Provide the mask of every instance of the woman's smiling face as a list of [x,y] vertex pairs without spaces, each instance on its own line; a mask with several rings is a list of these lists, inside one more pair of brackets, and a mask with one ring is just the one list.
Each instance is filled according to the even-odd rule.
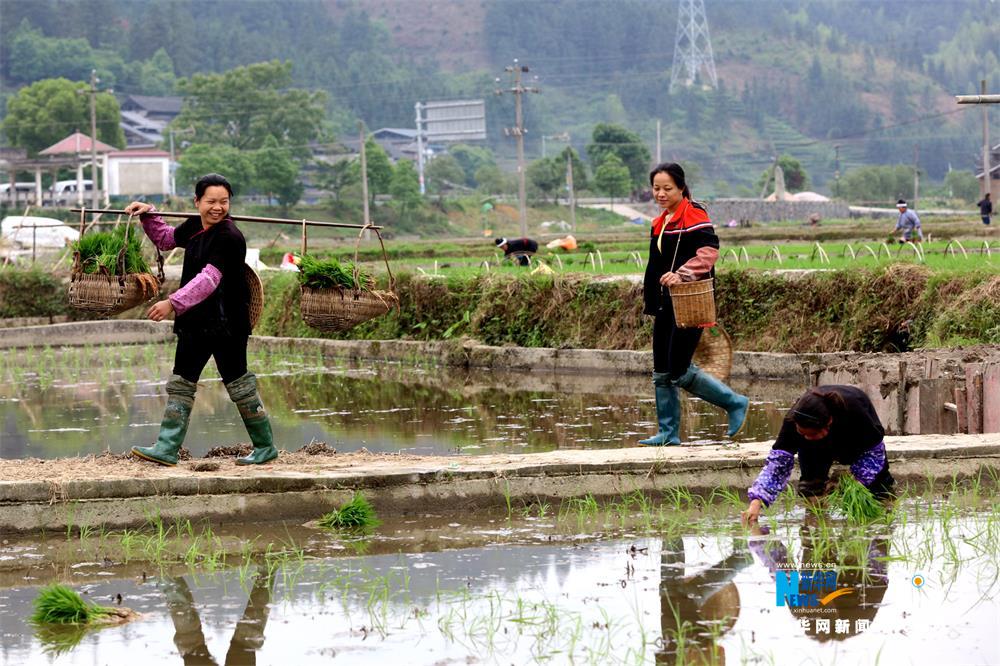
[[670,212],[674,211],[683,199],[683,191],[676,184],[674,180],[669,173],[663,172],[657,172],[653,179],[652,186],[653,196],[661,208]]
[[229,213],[230,199],[229,193],[225,186],[218,185],[215,185],[207,187],[201,198],[195,199],[195,203],[202,220],[203,224],[206,228],[218,223],[224,219]]

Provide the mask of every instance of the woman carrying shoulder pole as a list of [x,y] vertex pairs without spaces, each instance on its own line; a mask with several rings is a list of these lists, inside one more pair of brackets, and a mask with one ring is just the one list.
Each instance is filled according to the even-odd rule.
[[161,321],[175,313],[174,332],[178,335],[173,374],[166,386],[168,400],[157,441],[151,447],[132,447],[133,455],[164,465],[176,465],[189,423],[198,380],[209,359],[214,358],[224,385],[238,409],[253,445],[252,453],[235,461],[239,465],[265,463],[277,458],[270,423],[258,393],[256,376],[247,370],[247,345],[250,332],[250,295],[244,272],[246,249],[245,238],[229,216],[232,188],[227,179],[219,174],[207,174],[196,183],[194,201],[199,213],[175,228],[167,225],[150,204],[136,201],[124,208],[129,215],[139,215],[145,233],[161,252],[178,247],[185,249],[180,289],[151,307],[146,315],[153,321]]
[[658,430],[652,437],[638,441],[645,446],[680,445],[680,403],[678,387],[726,411],[728,420],[727,436],[736,437],[746,421],[749,400],[691,362],[702,333],[702,328],[680,328],[676,325],[669,289],[669,285],[714,277],[714,265],[719,255],[719,241],[705,207],[692,200],[682,167],[675,163],[664,163],[655,167],[650,174],[653,196],[663,212],[652,223],[649,256],[644,278],[644,314],[653,316],[653,374]]

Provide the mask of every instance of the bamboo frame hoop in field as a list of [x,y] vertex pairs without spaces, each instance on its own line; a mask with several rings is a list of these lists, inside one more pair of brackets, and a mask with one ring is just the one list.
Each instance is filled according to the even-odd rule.
[[[701,280],[677,283],[668,286],[668,292],[671,299],[675,322],[678,328],[708,328],[716,325],[716,309],[714,295],[714,278],[708,278]],[[679,248],[684,231],[682,230],[678,235],[674,253],[671,264],[670,272],[674,271]],[[659,233],[661,238],[667,223],[665,219]]]
[[[101,266],[98,273],[84,273],[84,265],[79,252],[75,252],[69,291],[69,305],[76,309],[104,316],[115,315],[137,306],[156,296],[164,280],[162,256],[157,248],[158,276],[147,273],[126,273],[126,256],[133,215],[129,215],[125,228],[124,243],[116,258],[115,267],[115,274],[111,274],[106,267]],[[84,217],[85,213],[81,212],[81,229],[83,229]]]
[[[399,299],[395,291],[395,279],[392,274],[383,240],[378,228],[370,224],[365,224],[359,233],[356,244],[354,264],[354,289],[338,288],[324,288],[318,289],[302,286],[300,307],[303,320],[309,326],[325,332],[340,332],[348,330],[364,322],[387,313],[393,308],[399,308]],[[389,279],[389,291],[360,289],[360,270],[357,266],[361,239],[368,229],[375,231],[380,243]]]

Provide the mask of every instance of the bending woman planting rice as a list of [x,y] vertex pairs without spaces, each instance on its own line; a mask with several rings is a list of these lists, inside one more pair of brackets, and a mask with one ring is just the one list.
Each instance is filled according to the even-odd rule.
[[124,210],[130,215],[139,215],[146,235],[162,252],[178,246],[185,249],[180,289],[151,307],[146,315],[153,321],[161,321],[175,313],[174,331],[178,338],[172,376],[166,386],[168,400],[157,441],[151,447],[132,447],[133,455],[164,465],[176,465],[179,451],[186,434],[199,378],[209,359],[214,358],[224,385],[238,409],[254,447],[252,453],[236,460],[237,464],[262,464],[277,458],[270,423],[258,393],[256,376],[247,370],[247,345],[250,332],[250,295],[244,272],[246,249],[245,238],[229,216],[232,187],[226,178],[218,174],[208,174],[196,182],[194,202],[199,212],[175,228],[168,226],[149,203],[132,202]]
[[756,523],[763,507],[772,504],[788,482],[797,454],[800,468],[799,493],[806,497],[818,497],[826,492],[830,469],[834,461],[849,465],[853,476],[877,498],[889,496],[895,483],[890,473],[884,443],[884,429],[868,396],[861,389],[844,385],[827,385],[812,389],[800,397],[786,416],[762,470],[748,492],[750,504],[742,514],[744,523]]

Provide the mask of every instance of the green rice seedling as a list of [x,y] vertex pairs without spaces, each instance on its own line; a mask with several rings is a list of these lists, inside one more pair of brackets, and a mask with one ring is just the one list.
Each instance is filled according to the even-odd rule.
[[382,523],[377,518],[373,507],[361,493],[356,492],[351,500],[338,509],[326,514],[319,519],[319,525],[323,527],[337,529],[357,530],[372,529]]
[[114,276],[118,271],[118,255],[125,246],[124,273],[150,273],[149,266],[141,253],[142,234],[133,229],[129,232],[127,246],[125,236],[127,225],[122,225],[112,230],[104,232],[93,232],[83,235],[73,245],[74,251],[79,253],[81,266],[84,273],[97,273],[105,270]]
[[353,263],[342,264],[334,258],[319,260],[309,255],[303,255],[300,261],[298,278],[302,285],[313,289],[330,288],[370,290],[374,288],[375,281],[371,274],[357,268],[357,280],[355,280],[355,267]]
[[87,602],[75,591],[63,585],[54,584],[44,588],[34,600],[34,610],[29,620],[32,624],[85,624],[111,613],[112,609]]
[[841,477],[836,487],[830,496],[830,504],[841,510],[849,522],[857,524],[867,524],[884,517],[885,511],[882,505],[871,493],[868,489],[851,476],[846,475]]

